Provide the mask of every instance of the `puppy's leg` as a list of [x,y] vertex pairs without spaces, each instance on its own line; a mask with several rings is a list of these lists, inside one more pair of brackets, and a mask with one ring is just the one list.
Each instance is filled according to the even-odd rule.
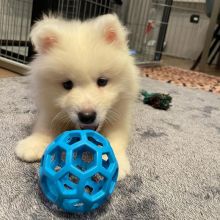
[[51,133],[48,129],[45,128],[45,125],[44,125],[39,122],[38,122],[32,134],[26,138],[18,142],[18,143],[15,149],[15,154],[16,152],[17,157],[24,161],[31,162],[35,161],[40,160],[43,154],[45,149],[49,143],[53,140],[53,137]]
[[126,154],[126,150],[128,143],[128,133],[129,135],[128,129],[126,129],[122,124],[118,124],[114,126],[114,128],[108,129],[107,132],[103,132],[104,135],[106,136],[110,143],[113,149],[117,160],[119,165],[119,175],[118,179],[120,180],[130,173],[130,164],[128,158]]

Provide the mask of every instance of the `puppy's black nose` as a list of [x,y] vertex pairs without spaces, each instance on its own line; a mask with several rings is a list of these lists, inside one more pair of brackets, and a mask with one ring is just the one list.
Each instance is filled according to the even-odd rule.
[[80,112],[78,113],[78,117],[80,121],[81,122],[85,124],[91,124],[95,121],[96,117],[96,112],[92,111],[88,111],[90,112]]

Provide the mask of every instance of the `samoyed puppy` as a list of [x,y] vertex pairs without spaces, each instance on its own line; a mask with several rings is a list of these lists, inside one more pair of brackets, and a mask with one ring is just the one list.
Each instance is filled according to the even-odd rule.
[[83,22],[79,21],[68,21],[61,18],[51,17],[45,17],[40,21],[35,24],[31,32],[31,39],[37,53],[36,57],[30,66],[31,78],[33,93],[36,97],[36,103],[39,110],[39,114],[31,135],[19,142],[15,150],[17,157],[22,160],[30,162],[40,160],[44,152],[45,148],[57,135],[66,130],[77,129],[92,129],[98,131],[108,138],[114,151],[119,164],[119,179],[124,178],[130,171],[130,167],[128,158],[126,154],[126,149],[130,136],[132,107],[138,91],[138,69],[135,65],[133,59],[129,54],[127,43],[127,32],[120,22],[116,15],[108,14],[89,20]]

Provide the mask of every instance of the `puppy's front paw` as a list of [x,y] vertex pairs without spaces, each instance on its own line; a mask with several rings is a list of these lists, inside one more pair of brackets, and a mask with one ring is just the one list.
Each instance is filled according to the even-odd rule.
[[32,135],[24,139],[19,142],[15,149],[15,154],[16,152],[17,157],[24,161],[31,162],[35,161],[40,160],[42,156],[47,145],[51,142],[51,138],[46,136],[36,135]]
[[118,157],[119,169],[119,173],[118,180],[121,180],[125,178],[126,176],[130,174],[131,167],[130,169],[130,164],[126,155],[122,156],[124,157]]

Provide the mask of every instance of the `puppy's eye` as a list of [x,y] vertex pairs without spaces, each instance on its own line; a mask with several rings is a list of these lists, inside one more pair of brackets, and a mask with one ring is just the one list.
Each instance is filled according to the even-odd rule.
[[64,89],[69,90],[71,90],[73,87],[73,82],[70,80],[66,81],[62,83]]
[[108,81],[108,79],[106,78],[101,77],[97,79],[97,84],[99,87],[103,87],[107,85]]

